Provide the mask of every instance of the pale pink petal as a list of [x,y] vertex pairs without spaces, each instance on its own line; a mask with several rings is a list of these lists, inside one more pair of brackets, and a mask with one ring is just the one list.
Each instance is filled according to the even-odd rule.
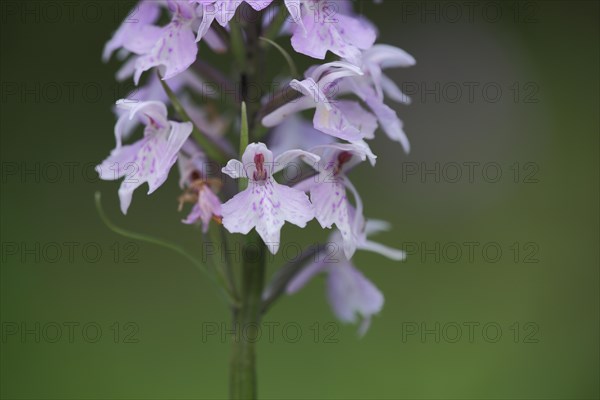
[[118,30],[114,34],[113,36],[106,44],[103,51],[103,59],[105,62],[109,60],[113,52],[119,48],[124,46],[125,43],[135,37],[142,36],[138,34],[143,28],[152,24],[158,19],[160,11],[160,4],[155,1],[149,0],[143,0],[138,3],[132,11],[122,23]]
[[361,132],[347,117],[337,106],[329,104],[325,105],[320,102],[317,106],[313,121],[315,128],[325,133],[344,140],[353,141],[357,141],[363,139]]
[[129,175],[136,171],[137,167],[134,163],[138,153],[147,139],[143,139],[132,144],[118,147],[111,151],[111,154],[100,164],[95,168],[99,175],[100,179],[105,180],[116,180]]
[[346,194],[346,190],[343,184],[337,180],[329,182],[323,182],[312,187],[310,191],[311,201],[315,209],[315,217],[323,228],[331,228],[334,223],[342,235],[344,254],[348,259],[352,257],[356,249],[356,242],[354,239],[348,209],[348,200]]
[[176,161],[178,153],[185,142],[190,136],[194,126],[189,122],[181,123],[175,122],[171,122],[171,130],[165,140],[162,136],[157,136],[156,139],[158,143],[154,160],[156,169],[152,176],[150,176],[148,181],[149,187],[148,195],[153,192],[166,180],[169,171]]
[[406,104],[411,104],[411,98],[403,92],[401,90],[396,84],[395,82],[385,75],[381,75],[381,85],[382,89],[386,96],[390,98],[390,99],[399,103]]
[[370,108],[376,115],[381,126],[390,139],[400,142],[406,154],[410,152],[410,143],[403,129],[403,123],[398,117],[396,112],[388,106],[373,97],[368,97],[366,101]]
[[314,218],[314,214],[311,203],[303,192],[278,184],[271,179],[269,181],[259,184],[251,181],[249,187],[244,191],[236,195],[222,206],[223,224],[229,232],[246,234],[254,227],[269,249],[273,254],[277,253],[280,243],[280,231],[286,221],[304,228],[307,222]]
[[362,242],[359,246],[360,250],[365,250],[377,253],[395,261],[401,261],[406,258],[406,254],[404,251],[392,248],[376,242],[367,240]]
[[349,60],[354,63],[358,61],[361,55],[360,50],[369,48],[374,42],[376,38],[376,32],[371,25],[366,23],[360,19],[340,14],[336,14],[329,19],[326,15],[314,15],[311,11],[302,18],[302,24],[297,27],[292,37],[292,46],[296,51],[318,59],[324,59],[328,50],[341,57]]
[[248,177],[245,170],[244,166],[239,160],[231,159],[227,164],[222,170],[223,173],[235,179],[242,178],[246,178]]
[[337,101],[335,105],[343,114],[347,119],[361,134],[365,139],[373,139],[375,135],[374,134],[378,126],[377,118],[372,114],[365,110],[358,102],[347,100]]
[[277,126],[290,116],[294,115],[299,112],[310,109],[315,107],[315,103],[312,97],[305,96],[300,98],[301,99],[294,100],[275,110],[271,113],[265,116],[262,120],[262,124],[266,127],[273,127]]
[[222,205],[223,226],[231,233],[239,233],[245,235],[249,233],[256,225],[256,220],[257,216],[255,210],[249,210],[255,199],[254,193],[250,190],[247,189],[239,193]]
[[334,312],[339,319],[344,322],[354,323],[357,322],[357,317],[369,318],[371,316],[380,312],[384,303],[384,299],[383,295],[375,285],[371,282],[359,271],[348,262],[333,265],[328,269],[329,273],[327,282],[328,294],[328,298]]
[[414,57],[405,51],[397,47],[384,44],[376,44],[364,53],[364,58],[370,63],[379,65],[382,69],[413,66],[417,63]]
[[274,163],[274,168],[273,173],[277,173],[285,168],[294,160],[300,157],[302,160],[310,165],[314,165],[314,164],[319,162],[320,158],[319,156],[307,151],[297,149],[295,150],[290,150],[283,153],[276,157]]
[[141,74],[155,66],[164,66],[163,79],[168,79],[184,71],[195,61],[198,50],[194,35],[188,23],[176,19],[164,28],[160,38],[153,47],[151,51],[138,59],[136,62],[136,71],[134,77],[134,82],[138,84]]

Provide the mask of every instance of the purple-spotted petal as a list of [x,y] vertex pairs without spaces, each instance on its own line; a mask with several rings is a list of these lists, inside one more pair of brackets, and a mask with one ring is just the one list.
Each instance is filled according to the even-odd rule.
[[[315,216],[317,220],[323,228],[330,228],[335,224],[342,236],[344,255],[349,259],[352,257],[356,249],[356,243],[353,237],[348,208],[348,201],[344,184],[337,179],[326,182],[322,182],[313,186],[310,190],[311,201],[315,210]],[[321,175],[325,177],[326,173]]]
[[134,81],[137,85],[142,73],[156,66],[164,66],[163,79],[168,79],[184,71],[195,61],[198,49],[195,38],[190,26],[186,21],[175,19],[163,29],[160,38],[148,53],[140,57],[136,62],[136,69],[134,77]]
[[130,145],[126,145],[115,148],[105,160],[95,168],[99,175],[100,179],[105,180],[116,180],[125,176],[129,180],[131,175],[137,170],[137,166],[133,162],[147,139],[143,139]]
[[314,218],[314,212],[306,194],[300,191],[276,183],[271,178],[263,183],[257,183],[251,182],[248,188],[235,196],[222,206],[223,224],[229,232],[246,234],[254,227],[274,255],[278,250],[280,242],[280,231],[286,221],[301,227],[305,227],[307,222]]
[[302,24],[298,25],[292,37],[292,47],[298,52],[319,59],[324,59],[328,51],[352,62],[357,63],[361,55],[360,49],[367,49],[372,46],[376,38],[376,32],[373,26],[358,18],[336,13],[331,16],[329,11],[315,10],[316,15],[312,12],[307,12],[302,19]]

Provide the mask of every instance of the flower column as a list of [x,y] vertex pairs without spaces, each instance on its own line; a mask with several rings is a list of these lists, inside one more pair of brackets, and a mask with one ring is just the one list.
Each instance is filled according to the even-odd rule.
[[[233,308],[233,322],[236,333],[233,338],[230,371],[230,399],[253,399],[257,397],[256,355],[255,340],[260,325],[262,293],[265,279],[266,247],[257,233],[253,231],[246,237],[246,245],[242,254],[241,301],[240,308]],[[231,28],[232,48],[237,55],[240,71],[240,77],[241,99],[245,102],[248,112],[248,135],[254,132],[256,116],[260,106],[260,96],[249,96],[250,88],[262,87],[259,74],[264,55],[258,39],[261,34],[261,16],[244,2],[238,9],[235,17],[230,23]]]

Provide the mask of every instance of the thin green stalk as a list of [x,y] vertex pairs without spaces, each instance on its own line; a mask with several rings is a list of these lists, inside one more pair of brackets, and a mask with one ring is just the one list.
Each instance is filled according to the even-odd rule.
[[[265,278],[266,258],[266,247],[257,233],[254,231],[246,237],[246,245],[242,253],[243,257],[241,285],[241,306],[233,311],[233,322],[236,332],[236,336],[233,342],[230,373],[230,398],[235,399],[257,399],[256,343],[261,318],[262,296]],[[250,138],[244,138],[255,132],[257,113],[260,107],[259,98],[252,100],[248,94],[250,86],[261,87],[261,77],[264,52],[258,39],[261,35],[260,16],[243,2],[238,11],[240,16],[251,14],[253,23],[243,22],[243,27],[246,39],[244,57],[240,70],[241,92],[245,103],[243,107],[241,143],[240,150],[244,150]],[[239,28],[235,25],[232,29]]]
[[272,40],[265,37],[258,38],[265,43],[267,43],[277,49],[284,58],[288,64],[289,70],[290,68],[290,73],[293,78],[297,78],[299,75],[298,70],[292,58],[288,52],[276,42]]
[[[200,271],[210,278],[210,280],[216,283],[213,275],[209,273],[204,264],[180,246],[163,240],[146,235],[126,230],[114,224],[106,215],[103,209],[101,201],[101,192],[95,192],[95,203],[96,209],[102,221],[110,230],[119,235],[132,239],[157,245],[171,250],[181,255],[189,261]],[[217,283],[217,286],[221,288],[227,299],[232,304],[236,304],[237,300],[229,293],[225,287]]]

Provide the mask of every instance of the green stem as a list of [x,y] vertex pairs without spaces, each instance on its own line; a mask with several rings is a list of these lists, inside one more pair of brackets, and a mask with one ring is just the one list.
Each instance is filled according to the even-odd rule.
[[[233,322],[236,333],[233,343],[230,371],[230,398],[235,399],[257,399],[256,346],[256,341],[261,317],[262,303],[262,295],[264,286],[266,262],[266,247],[259,235],[254,231],[247,236],[246,245],[242,252],[243,257],[241,287],[241,303],[239,308],[233,310]],[[249,90],[251,86],[258,87],[262,92],[261,79],[264,52],[258,39],[261,35],[261,17],[246,4],[242,3],[238,11],[239,15],[252,16],[248,21],[241,21],[240,26],[232,26],[232,47],[238,32],[233,34],[233,30],[242,29],[246,40],[243,64],[240,67],[241,94],[244,101],[241,142],[241,147],[251,141],[251,134],[255,134],[256,124],[256,119],[260,105],[260,97],[249,96]]]
[[242,281],[241,306],[233,311],[233,322],[236,334],[233,340],[233,349],[231,361],[230,390],[230,399],[257,399],[256,348],[256,343],[260,329],[260,320],[262,305],[262,295],[265,277],[266,248],[256,233],[248,235],[247,245],[243,252],[244,256]]

